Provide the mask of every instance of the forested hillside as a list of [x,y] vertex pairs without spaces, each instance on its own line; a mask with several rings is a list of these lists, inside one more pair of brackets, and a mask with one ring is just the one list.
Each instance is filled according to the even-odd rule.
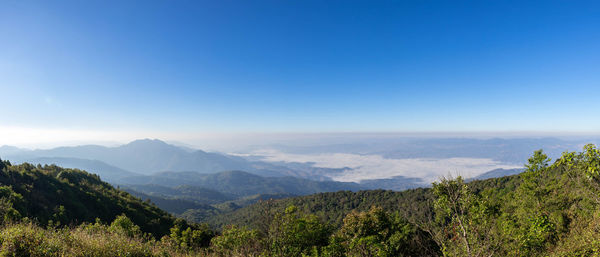
[[[466,184],[461,178],[443,180],[433,184],[433,188],[408,190],[403,192],[375,191],[325,193],[309,196],[264,202],[244,208],[230,214],[209,218],[210,222],[216,225],[234,224],[245,225],[264,232],[272,213],[281,213],[291,206],[301,213],[309,213],[319,220],[332,226],[334,231],[327,246],[322,248],[322,256],[393,256],[411,253],[456,256],[591,256],[600,252],[600,197],[600,151],[594,145],[587,145],[581,153],[566,152],[553,163],[542,151],[536,151],[525,166],[525,173],[507,177],[475,181]],[[387,241],[377,232],[366,232],[393,229],[393,223],[381,221],[392,216],[406,223],[405,227],[414,233],[412,237],[421,243],[410,246],[412,251],[406,251],[407,242]],[[349,237],[339,236],[349,231],[353,233]],[[398,234],[408,232],[397,228]],[[327,252],[333,248],[341,252]]]
[[[354,192],[344,191],[277,200],[265,200],[226,215],[206,216],[206,220],[221,227],[217,232],[199,224],[187,229],[183,221],[176,221],[156,208],[107,185],[87,173],[53,166],[35,167],[27,164],[12,166],[7,162],[2,162],[2,212],[5,221],[0,234],[1,252],[21,251],[27,255],[49,256],[74,255],[68,253],[99,253],[101,248],[113,254],[91,254],[98,256],[339,256],[596,256],[600,249],[600,152],[594,145],[586,145],[582,152],[566,152],[553,163],[542,151],[536,151],[525,166],[525,172],[509,177],[465,182],[462,178],[442,179],[431,187],[398,192],[378,190]],[[159,239],[144,236],[142,231],[153,231],[154,226],[143,222],[164,214],[165,224],[172,224],[169,235]],[[54,224],[55,220],[65,224],[92,220],[94,215],[101,217],[97,222],[61,229]],[[104,201],[91,199],[102,199],[120,204],[105,203],[106,207],[117,208],[117,212],[93,212],[89,206],[100,207]],[[65,233],[69,235],[70,244],[60,244],[56,241]],[[80,212],[73,210],[80,205],[86,207]],[[148,218],[134,218],[137,212]],[[112,238],[126,244],[110,243]],[[119,211],[126,215],[116,216]]]
[[70,168],[84,170],[89,173],[95,174],[99,175],[102,180],[106,182],[113,183],[124,177],[134,176],[138,176],[140,174],[133,173],[108,164],[100,161],[74,158],[62,158],[58,157],[54,158],[43,158],[26,159],[25,162],[33,164],[49,165],[53,164],[65,168]]
[[146,185],[151,184],[170,187],[190,186],[203,188],[213,190],[231,196],[241,197],[259,194],[269,194],[284,193],[298,195],[304,195],[316,193],[343,190],[359,190],[363,188],[355,183],[347,182],[325,181],[316,181],[295,177],[264,177],[242,171],[225,171],[212,174],[203,174],[195,172],[162,172],[149,176],[141,176],[125,178],[119,182],[123,185],[133,185],[141,191],[145,193],[152,193],[152,189],[139,187],[134,185]]
[[241,171],[225,171],[213,174],[202,174],[195,172],[163,172],[150,176],[143,176],[131,177],[121,180],[123,189],[128,192],[145,200],[149,199],[159,207],[173,214],[182,216],[191,221],[204,221],[209,217],[216,216],[233,211],[258,201],[271,198],[276,199],[287,197],[312,194],[322,192],[333,192],[341,190],[361,190],[361,186],[355,183],[351,183],[331,181],[315,181],[294,177],[264,177]]
[[178,221],[171,215],[152,204],[141,200],[100,180],[97,175],[91,174],[80,170],[62,168],[54,165],[36,166],[27,163],[18,165],[12,165],[7,161],[0,161],[0,216],[4,222],[24,219],[32,221],[42,226],[72,226],[91,222],[110,223],[121,215],[125,216],[140,227],[140,231],[159,238],[170,233],[170,229],[177,223],[183,226],[189,226],[184,222]]

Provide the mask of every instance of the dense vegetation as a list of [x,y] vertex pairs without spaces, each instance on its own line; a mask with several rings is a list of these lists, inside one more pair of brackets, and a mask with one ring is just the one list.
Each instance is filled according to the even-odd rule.
[[357,191],[362,188],[357,184],[331,181],[315,181],[294,177],[264,177],[240,171],[226,171],[212,174],[202,174],[195,172],[163,172],[150,176],[129,177],[121,180],[122,188],[126,191],[140,198],[149,200],[160,208],[173,214],[194,222],[204,221],[209,217],[218,216],[222,214],[231,212],[260,200],[285,198],[293,196],[344,190],[352,190]]
[[65,169],[54,165],[36,166],[30,164],[12,165],[7,162],[2,162],[0,177],[0,193],[7,205],[11,206],[10,213],[16,217],[28,217],[43,225],[52,224],[63,224],[67,225],[95,221],[97,218],[104,222],[111,222],[117,215],[124,214],[128,216],[146,232],[161,236],[168,232],[173,223],[173,217],[156,207],[145,203],[138,199],[103,182],[95,175],[75,169]]
[[[260,194],[273,194],[284,193],[298,195],[307,195],[322,192],[326,192],[342,190],[358,190],[362,189],[359,185],[355,183],[328,181],[316,181],[295,177],[264,177],[241,171],[224,171],[222,172],[207,174],[203,174],[195,172],[162,172],[149,176],[129,177],[121,180],[119,184],[126,185],[146,185],[150,184],[171,187],[178,191],[186,190],[180,186],[193,186],[188,189],[200,189],[216,191],[222,194],[221,198],[234,197],[242,197]],[[147,188],[136,186],[134,187],[143,193],[150,194],[157,193],[162,194],[175,195],[157,188]],[[187,196],[194,192],[188,192],[184,194]]]
[[55,227],[74,226],[89,222],[109,223],[122,215],[138,226],[140,231],[150,236],[159,238],[170,233],[171,228],[178,224],[183,227],[191,227],[186,222],[176,219],[171,215],[152,204],[141,200],[100,180],[98,176],[76,169],[67,169],[52,165],[33,165],[26,163],[12,166],[10,162],[0,160],[0,221],[7,223],[18,221],[23,221],[45,227]]
[[[417,188],[399,192],[388,190],[367,190],[355,192],[347,191],[329,192],[300,197],[288,198],[275,201],[262,201],[256,204],[232,212],[210,217],[203,221],[209,223],[215,227],[222,227],[230,224],[241,225],[248,225],[253,227],[265,210],[277,211],[281,212],[287,207],[293,205],[305,213],[314,214],[324,221],[338,227],[342,225],[344,217],[353,211],[368,211],[371,207],[375,206],[389,212],[398,212],[404,216],[422,216],[431,211],[434,195],[430,188]],[[471,189],[478,192],[484,188],[501,188],[505,191],[514,190],[520,181],[519,175],[469,182]]]
[[[600,250],[600,150],[588,144],[581,153],[567,152],[553,163],[541,150],[534,153],[520,175],[466,183],[462,178],[440,180],[428,189],[416,189],[402,192],[372,191],[326,193],[288,199],[263,201],[227,215],[208,219],[224,228],[219,232],[212,231],[207,225],[188,226],[181,220],[173,222],[168,235],[159,239],[144,233],[146,224],[138,223],[127,214],[115,216],[110,224],[101,219],[76,226],[56,226],[51,215],[36,214],[31,203],[34,195],[26,193],[38,184],[17,189],[8,177],[48,176],[67,184],[92,183],[65,176],[52,170],[70,171],[50,167],[12,166],[3,161],[3,187],[1,205],[4,224],[0,232],[1,251],[23,255],[136,256],[169,256],[188,255],[211,256],[596,256]],[[20,219],[20,217],[40,217],[34,222]],[[79,171],[71,171],[82,177],[91,176]],[[64,205],[64,213],[69,213],[72,205]],[[77,219],[76,215],[64,214],[66,218]],[[55,211],[45,210],[49,213],[61,213],[60,208]],[[46,219],[50,226],[40,227]],[[108,190],[120,191],[103,185]],[[153,208],[140,202],[144,208]],[[22,174],[6,176],[14,172]]]

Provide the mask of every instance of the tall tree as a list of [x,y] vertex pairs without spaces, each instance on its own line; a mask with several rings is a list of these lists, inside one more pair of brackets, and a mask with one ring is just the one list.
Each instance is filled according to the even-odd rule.
[[471,257],[486,256],[492,256],[499,247],[500,242],[497,239],[495,225],[495,214],[492,208],[488,205],[486,201],[472,192],[461,177],[454,179],[448,179],[444,178],[440,181],[433,184],[433,191],[436,198],[434,205],[436,215],[434,224],[429,231],[441,249],[444,256],[467,256]]

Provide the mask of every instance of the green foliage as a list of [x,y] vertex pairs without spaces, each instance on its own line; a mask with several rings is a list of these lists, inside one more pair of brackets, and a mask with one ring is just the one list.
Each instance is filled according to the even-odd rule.
[[48,240],[50,232],[39,228],[30,224],[24,224],[12,226],[2,229],[0,236],[1,247],[0,250],[0,256],[57,256],[60,252],[60,242],[53,240]]
[[263,243],[257,230],[251,230],[245,227],[230,226],[224,230],[220,236],[214,237],[211,241],[211,247],[216,256],[259,256],[263,248]]
[[181,248],[185,250],[190,250],[197,249],[203,247],[207,247],[214,236],[214,231],[206,224],[197,225],[193,226],[188,226],[184,220],[178,219],[174,226],[170,230],[170,236],[173,241]]
[[[219,235],[206,224],[191,224],[165,216],[170,233],[158,241],[143,232],[152,232],[152,227],[161,224],[145,217],[161,214],[154,207],[113,188],[84,172],[51,166],[38,167],[27,164],[13,166],[4,162],[0,180],[0,213],[5,221],[0,228],[0,255],[11,256],[337,256],[598,256],[600,250],[600,152],[594,145],[586,145],[581,153],[566,152],[554,163],[540,150],[536,151],[525,166],[526,172],[515,176],[466,183],[462,178],[439,180],[430,188],[397,192],[378,190],[354,192],[344,191],[277,200],[262,201],[212,220],[214,224],[230,224]],[[28,220],[38,221],[46,230]]]
[[342,226],[330,241],[330,245],[325,250],[326,255],[334,256],[413,256],[423,252],[415,251],[423,242],[419,242],[416,228],[398,215],[388,213],[381,208],[372,207],[368,212],[360,212],[354,211],[347,215]]
[[434,224],[429,224],[428,230],[432,234],[433,238],[438,244],[444,256],[488,256],[494,253],[501,244],[497,239],[497,234],[495,221],[498,214],[495,210],[494,206],[490,205],[484,197],[474,194],[464,182],[460,176],[459,178],[453,180],[443,179],[439,182],[433,184],[433,192],[437,199],[434,204],[436,214]]
[[128,236],[129,237],[138,237],[142,235],[142,233],[140,229],[140,227],[135,224],[124,214],[117,216],[113,222],[111,223],[110,228],[113,231],[118,233],[122,233]]
[[555,224],[551,222],[547,216],[542,215],[533,218],[529,221],[529,225],[525,235],[521,240],[523,240],[523,248],[525,248],[525,252],[530,253],[543,250],[548,242],[553,242],[555,238],[556,234],[556,229]]
[[8,222],[18,220],[22,215],[24,211],[23,206],[24,201],[22,195],[17,193],[12,190],[12,187],[8,186],[0,186],[0,217],[2,222]]
[[528,164],[525,165],[526,170],[532,172],[538,172],[547,168],[549,163],[552,160],[545,154],[544,154],[542,149],[534,151],[534,155],[528,159]]
[[[411,229],[398,229],[398,243],[404,244],[403,249],[410,249],[413,254],[391,253],[395,255],[498,256],[544,256],[551,252],[561,256],[569,256],[570,250],[589,256],[600,245],[596,239],[600,233],[600,226],[596,226],[599,209],[600,181],[597,177],[599,154],[595,146],[587,145],[581,153],[566,153],[554,163],[541,150],[535,151],[526,165],[526,171],[520,175],[465,183],[461,178],[440,180],[430,189],[419,189],[396,192],[376,190],[370,191],[325,193],[308,196],[259,203],[212,220],[214,224],[247,224],[260,230],[263,224],[278,220],[276,213],[283,213],[286,207],[292,205],[306,213],[311,213],[337,228],[326,246],[303,251],[305,255],[342,256],[385,256],[392,247],[386,233],[363,233],[359,231],[378,231],[378,227],[372,224],[389,224],[379,211],[369,210],[373,205],[388,213],[397,211],[399,216],[409,224]],[[420,244],[412,244],[405,238],[419,238]],[[424,244],[433,240],[435,245]]]
[[302,254],[309,255],[313,247],[321,247],[327,245],[331,231],[331,227],[323,223],[314,215],[302,215],[295,206],[290,206],[282,213],[278,213],[271,224],[268,234],[267,240],[273,255],[280,256],[298,256]]
[[[338,228],[343,224],[343,219],[350,213],[355,210],[360,211],[368,211],[373,206],[377,206],[382,208],[387,211],[399,211],[402,216],[406,216],[410,214],[418,215],[422,215],[430,209],[429,202],[433,197],[429,188],[419,188],[398,192],[387,190],[368,190],[355,192],[347,191],[332,192],[316,194],[302,197],[296,197],[270,201],[261,201],[256,204],[240,209],[234,212],[211,217],[205,221],[216,227],[220,227],[232,224],[241,226],[246,225],[260,230],[261,224],[269,223],[275,213],[284,211],[288,206],[293,205],[297,207],[301,212],[314,214],[322,220]],[[482,183],[480,180],[475,183]]]
[[[264,177],[242,171],[234,171],[236,170],[209,174],[203,174],[195,172],[167,172],[148,177],[150,180],[140,180],[136,178],[122,180],[121,183],[128,184],[140,184],[157,183],[165,185],[174,185],[190,184],[195,186],[191,187],[185,186],[175,189],[179,193],[167,192],[157,188],[152,189],[145,186],[134,186],[134,189],[149,194],[162,192],[163,195],[192,199],[201,203],[209,203],[215,200],[231,200],[243,197],[252,196],[258,194],[281,194],[306,195],[321,192],[327,192],[341,190],[358,190],[362,188],[355,183],[328,181],[317,181],[301,178],[288,176],[286,177]],[[200,190],[213,195],[212,201],[205,201],[208,199],[203,199],[202,194],[196,194]]]
[[50,224],[57,225],[75,225],[85,222],[91,222],[98,218],[103,222],[112,222],[119,214],[124,214],[143,231],[158,237],[167,234],[174,221],[173,217],[160,209],[111,186],[101,180],[95,175],[75,169],[66,169],[54,165],[36,166],[26,163],[19,165],[10,165],[3,161],[3,168],[0,172],[0,214],[3,220],[15,220],[21,217],[28,217],[37,221],[43,226]]
[[588,144],[584,146],[584,151],[579,153],[571,152],[565,152],[555,164],[556,167],[560,167],[564,169],[567,169],[570,175],[577,178],[582,176],[586,177],[589,181],[582,181],[582,186],[591,191],[592,196],[598,203],[600,200],[597,196],[600,192],[600,150],[594,144]]
[[525,165],[526,171],[522,175],[521,192],[521,196],[529,198],[526,199],[537,205],[539,205],[543,199],[548,193],[549,188],[541,187],[542,183],[545,181],[547,173],[548,164],[550,160],[543,152],[542,150],[537,150],[532,157],[528,160],[528,164]]

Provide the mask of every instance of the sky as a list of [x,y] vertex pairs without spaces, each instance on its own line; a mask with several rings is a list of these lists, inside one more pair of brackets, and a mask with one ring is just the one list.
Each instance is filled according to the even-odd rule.
[[193,1],[8,1],[0,4],[0,144],[32,144],[36,142],[101,141],[120,141],[146,137],[178,140],[246,133],[396,133],[488,132],[511,133],[567,133],[600,134],[600,28],[600,1]]

